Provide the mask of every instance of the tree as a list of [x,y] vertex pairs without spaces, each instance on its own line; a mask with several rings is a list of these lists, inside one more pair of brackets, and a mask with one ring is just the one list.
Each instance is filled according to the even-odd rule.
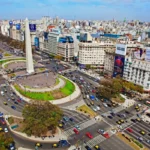
[[60,60],[62,60],[63,57],[59,55],[57,55],[53,58]]
[[87,70],[91,69],[91,65],[87,64],[86,67]]
[[10,144],[13,142],[13,138],[8,135],[6,137],[6,135],[4,132],[0,132],[0,150],[7,150],[7,148],[9,145]]
[[26,134],[30,136],[32,135],[39,136],[44,135],[50,130],[55,131],[58,124],[59,120],[61,120],[63,113],[57,106],[52,104],[49,102],[37,101],[39,102],[34,102],[25,106],[23,110],[24,126],[24,130],[23,130]]

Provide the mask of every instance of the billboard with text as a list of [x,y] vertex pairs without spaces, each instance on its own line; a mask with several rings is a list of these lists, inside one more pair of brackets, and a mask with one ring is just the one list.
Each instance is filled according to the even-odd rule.
[[116,54],[123,55],[125,56],[126,54],[127,49],[127,45],[123,44],[116,44]]
[[20,30],[21,29],[21,25],[20,24],[16,24],[16,30]]
[[124,66],[125,58],[124,56],[115,56],[114,68],[113,77],[119,76],[122,77],[123,75]]
[[30,33],[31,32],[35,32],[36,30],[36,24],[29,24]]

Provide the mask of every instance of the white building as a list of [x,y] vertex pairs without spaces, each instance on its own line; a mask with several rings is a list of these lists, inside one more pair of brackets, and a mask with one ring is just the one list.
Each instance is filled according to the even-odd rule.
[[51,54],[56,55],[57,55],[58,39],[59,39],[60,31],[56,29],[52,29],[52,32],[49,32],[48,36],[48,40],[45,40],[44,42],[44,46],[43,50]]
[[90,43],[86,43],[80,42],[79,45],[79,64],[90,65],[97,67],[102,66],[104,65],[105,53],[105,49],[112,48],[114,48],[114,44],[109,40],[101,40],[103,41],[95,42],[97,41]]
[[138,59],[130,61],[127,59],[126,59],[124,68],[124,72],[123,77],[125,80],[130,81],[138,85],[140,85],[146,90],[150,90],[150,62],[148,62],[141,60],[136,60]]
[[58,55],[63,57],[64,61],[68,61],[67,62],[72,60],[74,56],[74,43],[70,43],[68,42],[64,43],[60,42],[58,44],[58,54],[57,52]]

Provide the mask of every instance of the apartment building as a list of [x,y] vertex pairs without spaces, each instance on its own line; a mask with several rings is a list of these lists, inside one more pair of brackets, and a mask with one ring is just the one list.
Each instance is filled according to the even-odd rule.
[[55,32],[52,28],[52,32],[49,32],[48,35],[48,39],[46,40],[44,40],[43,50],[51,54],[56,55],[57,55],[58,43],[60,32],[60,31],[55,29]]
[[59,38],[58,44],[58,48],[57,55],[62,56],[65,62],[66,60],[67,62],[72,60],[74,56],[74,42],[72,37],[70,36],[63,36]]
[[96,41],[91,42],[93,43],[86,43],[80,42],[79,45],[79,64],[90,65],[91,65],[98,68],[103,68],[104,64],[105,55],[105,51],[106,49],[110,49],[114,48],[114,46],[113,42],[108,39],[104,39],[106,40]]
[[109,49],[111,48],[107,48],[106,50],[105,48],[105,52],[104,67],[104,72],[108,77],[112,77],[114,69],[114,65],[115,53],[115,48]]

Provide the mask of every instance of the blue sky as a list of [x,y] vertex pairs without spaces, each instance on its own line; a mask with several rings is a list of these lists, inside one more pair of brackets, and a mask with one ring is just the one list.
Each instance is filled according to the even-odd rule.
[[150,8],[150,0],[0,0],[0,19],[23,19],[27,17],[30,19],[37,19],[43,16],[49,16],[47,15],[54,17],[54,16],[58,16],[65,19],[79,19],[98,20],[111,20],[109,19],[123,20],[126,16],[127,20],[130,20],[135,19],[145,21],[150,21],[150,14],[149,16]]

